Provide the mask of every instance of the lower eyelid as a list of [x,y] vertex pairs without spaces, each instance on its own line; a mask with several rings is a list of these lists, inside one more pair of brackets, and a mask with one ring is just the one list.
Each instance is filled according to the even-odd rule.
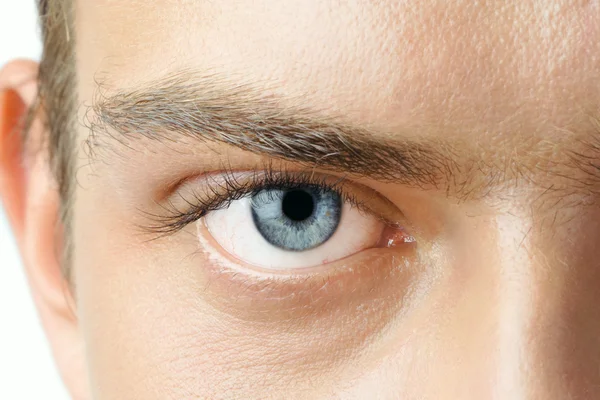
[[285,318],[297,318],[307,313],[325,313],[334,309],[350,308],[377,298],[400,298],[416,276],[417,258],[415,254],[415,244],[411,243],[393,248],[365,250],[353,256],[328,264],[327,268],[313,267],[292,274],[279,271],[262,271],[241,265],[215,248],[219,244],[211,243],[211,239],[204,236],[200,239],[200,250],[193,256],[194,264],[204,266],[198,270],[198,281],[207,283],[202,292],[205,298],[214,307],[244,319],[264,321]]

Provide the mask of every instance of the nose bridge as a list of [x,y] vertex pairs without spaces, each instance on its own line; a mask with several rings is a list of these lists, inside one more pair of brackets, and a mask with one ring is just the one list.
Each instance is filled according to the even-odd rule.
[[498,275],[499,296],[497,312],[496,361],[497,384],[494,398],[529,399],[579,399],[600,398],[600,297],[600,269],[594,256],[596,252],[593,240],[576,242],[558,234],[548,234],[528,228],[520,240],[512,220],[510,234],[505,229],[503,239],[499,240],[502,261]]

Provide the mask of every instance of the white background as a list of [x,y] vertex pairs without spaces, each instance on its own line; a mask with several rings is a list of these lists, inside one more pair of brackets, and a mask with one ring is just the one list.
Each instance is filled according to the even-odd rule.
[[[0,400],[64,400],[68,398],[56,371],[51,356],[50,351],[33,305],[14,241],[0,203]],[[38,59],[41,51],[39,40],[34,0],[0,0],[0,68],[9,60],[18,57]]]

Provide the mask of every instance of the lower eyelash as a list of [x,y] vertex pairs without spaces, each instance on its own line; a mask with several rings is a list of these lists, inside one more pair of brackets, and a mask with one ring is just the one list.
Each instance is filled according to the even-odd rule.
[[364,208],[362,203],[344,189],[345,178],[332,179],[312,173],[283,170],[276,170],[269,166],[261,170],[257,170],[247,173],[241,173],[233,171],[226,171],[216,176],[212,179],[207,178],[204,183],[200,183],[200,190],[192,190],[191,199],[180,195],[180,199],[185,203],[185,209],[171,201],[161,206],[166,212],[160,215],[144,213],[153,220],[151,225],[143,227],[146,231],[163,236],[173,234],[204,217],[210,212],[228,208],[231,202],[254,195],[263,190],[291,190],[310,186],[317,187],[321,190],[332,191],[338,193],[344,202],[348,202],[359,209]]

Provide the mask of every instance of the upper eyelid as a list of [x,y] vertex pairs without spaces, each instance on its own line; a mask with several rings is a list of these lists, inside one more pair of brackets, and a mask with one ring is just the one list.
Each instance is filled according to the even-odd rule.
[[[145,231],[163,236],[173,234],[179,231],[213,211],[226,208],[230,202],[249,196],[265,188],[274,188],[313,185],[336,191],[340,194],[344,202],[348,202],[359,210],[367,213],[389,225],[397,225],[401,213],[392,203],[377,192],[361,184],[352,182],[346,177],[303,171],[277,170],[267,165],[265,168],[251,171],[223,171],[219,173],[204,174],[203,176],[183,182],[179,189],[175,191],[162,207],[162,214],[149,214],[151,224],[144,227]],[[396,212],[391,212],[385,208],[396,208]],[[183,203],[184,209],[176,203]]]

